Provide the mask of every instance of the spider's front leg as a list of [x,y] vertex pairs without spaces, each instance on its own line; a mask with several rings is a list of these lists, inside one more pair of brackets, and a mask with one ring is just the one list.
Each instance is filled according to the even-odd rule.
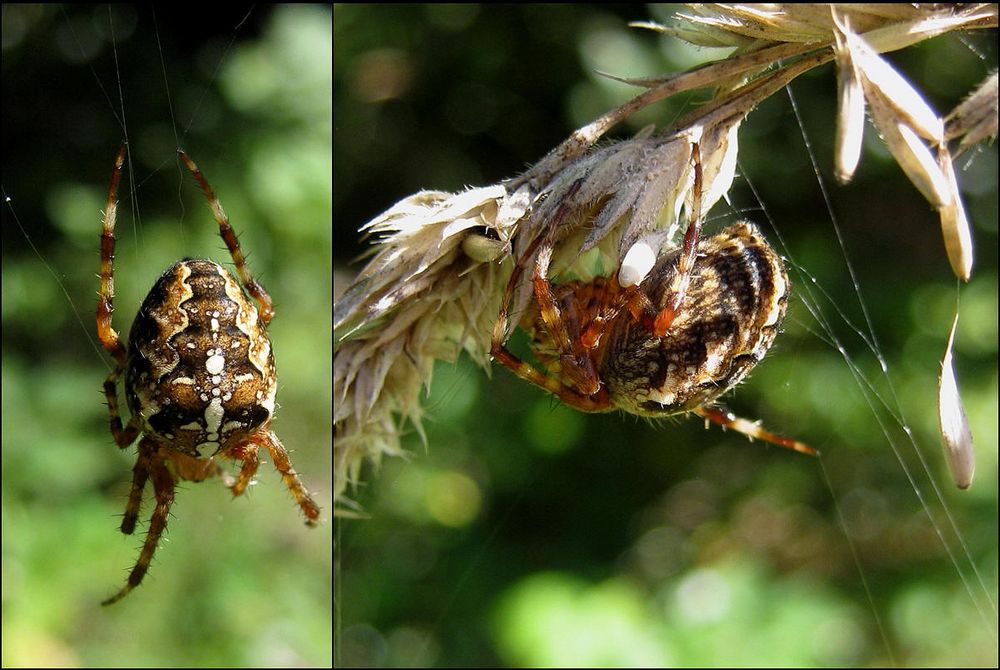
[[104,383],[104,390],[109,413],[110,430],[116,444],[122,449],[126,448],[132,444],[141,431],[141,417],[137,415],[131,416],[129,422],[124,427],[120,416],[117,391],[117,382],[124,369],[118,367],[107,377]]
[[548,270],[551,260],[552,246],[545,246],[539,252],[532,280],[535,296],[543,323],[559,353],[561,369],[576,391],[588,397],[597,394],[601,388],[600,380],[590,348],[585,347],[580,336],[581,326],[577,314],[566,314],[575,311],[570,300],[567,304],[567,310],[561,310],[552,289],[548,276]]
[[120,528],[123,534],[131,535],[134,531],[143,496],[144,489],[149,476],[150,462],[150,450],[142,446],[148,440],[144,439],[140,444],[137,461],[133,469],[133,480],[126,508]]
[[282,477],[284,483],[295,499],[306,518],[306,524],[310,526],[317,526],[320,514],[320,508],[312,499],[302,483],[292,465],[287,452],[273,431],[269,431],[265,434],[256,433],[251,437],[251,441],[268,449],[274,465]]
[[593,360],[588,349],[581,343],[579,323],[575,320],[572,333],[563,317],[547,275],[553,248],[553,234],[567,213],[569,204],[583,182],[578,180],[568,190],[546,233],[533,241],[521,258],[529,258],[538,251],[532,280],[534,295],[545,327],[559,353],[561,367],[570,384],[542,372],[509,351],[505,344],[509,322],[509,312],[514,292],[523,272],[523,265],[516,262],[505,291],[499,316],[495,324],[491,345],[491,356],[521,378],[555,395],[565,403],[582,411],[599,412],[613,408],[607,390],[601,386]]
[[597,347],[601,339],[609,330],[611,325],[623,310],[628,310],[634,320],[640,320],[649,331],[658,337],[665,336],[683,305],[695,266],[702,225],[701,213],[702,169],[699,145],[693,142],[691,158],[694,175],[692,206],[689,216],[690,220],[683,239],[682,247],[665,304],[660,310],[656,309],[643,287],[641,278],[637,283],[626,286],[614,285],[619,298],[583,327],[580,339],[582,346],[589,350]]
[[141,583],[148,569],[161,537],[166,527],[169,511],[174,499],[175,482],[159,452],[159,448],[152,439],[145,438],[139,444],[140,460],[144,459],[148,466],[148,474],[152,478],[156,503],[141,553],[136,564],[130,573],[125,586],[113,596],[102,602],[102,606],[108,606],[120,600]]
[[304,515],[308,526],[317,526],[320,516],[320,508],[307,491],[293,467],[287,452],[273,431],[264,429],[249,434],[246,438],[224,450],[223,456],[242,462],[240,473],[230,488],[234,497],[242,495],[253,479],[259,467],[260,460],[258,454],[260,446],[267,449],[275,466],[288,489],[292,494]]
[[242,495],[253,479],[257,472],[260,463],[257,445],[248,442],[235,445],[225,450],[225,456],[241,462],[241,467],[239,475],[230,487],[231,492],[234,497]]

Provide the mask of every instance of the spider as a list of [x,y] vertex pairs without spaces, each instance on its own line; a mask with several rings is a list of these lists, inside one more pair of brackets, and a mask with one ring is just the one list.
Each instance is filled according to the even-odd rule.
[[[618,276],[553,284],[548,277],[555,231],[569,210],[583,180],[572,184],[544,234],[534,240],[511,272],[492,339],[491,356],[520,377],[552,394],[570,406],[586,412],[605,412],[620,409],[637,415],[659,417],[692,412],[723,427],[806,454],[818,454],[810,445],[769,432],[756,423],[713,405],[716,399],[740,382],[763,357],[774,340],[785,314],[790,284],[782,261],[753,224],[743,220],[707,238],[701,238],[700,195],[702,176],[697,143],[692,150],[694,173],[694,208],[681,247],[660,257],[642,281],[623,287]],[[532,278],[534,301],[519,323],[533,338],[530,348],[545,372],[514,355],[506,346],[511,301],[529,257],[536,256]]]
[[[113,279],[117,193],[127,147],[123,142],[116,157],[103,220],[100,285],[96,322],[99,340],[116,361],[104,384],[112,435],[119,448],[128,448],[141,433],[131,489],[120,528],[128,536],[134,531],[146,482],[151,479],[156,504],[141,552],[123,588],[101,604],[115,604],[143,581],[164,530],[178,481],[199,482],[218,474],[236,497],[242,494],[258,471],[260,447],[266,449],[306,518],[307,526],[316,526],[321,511],[301,482],[284,447],[271,428],[277,386],[274,362],[266,327],[274,315],[271,297],[249,273],[241,248],[218,199],[194,162],[180,149],[178,155],[205,194],[243,286],[260,307],[254,305],[228,270],[213,261],[186,258],[173,264],[157,280],[143,302],[131,328],[127,350],[112,326],[114,288]],[[117,383],[121,375],[131,416],[124,428],[119,413]],[[243,464],[235,481],[218,464],[217,459],[233,459]]]

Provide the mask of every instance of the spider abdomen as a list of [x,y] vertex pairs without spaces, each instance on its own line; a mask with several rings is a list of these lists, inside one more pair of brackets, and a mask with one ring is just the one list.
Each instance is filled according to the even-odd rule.
[[142,417],[144,432],[160,437],[171,448],[191,456],[208,457],[218,452],[227,442],[240,437],[269,422],[274,409],[276,378],[270,340],[257,310],[227,269],[210,260],[185,259],[174,264],[161,275],[143,302],[130,332],[125,387],[131,413]]
[[[698,255],[682,307],[664,337],[655,336],[640,320],[619,318],[605,344],[599,373],[615,406],[635,414],[657,416],[688,412],[710,403],[742,380],[765,354],[773,342],[784,317],[790,285],[781,259],[751,223],[740,222],[698,242]],[[679,251],[662,257],[641,286],[656,309],[663,307],[669,297]]]

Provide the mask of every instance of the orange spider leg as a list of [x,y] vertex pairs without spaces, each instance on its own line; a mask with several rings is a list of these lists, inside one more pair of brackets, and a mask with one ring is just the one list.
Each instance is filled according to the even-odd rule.
[[570,335],[567,322],[575,324],[575,330],[579,333],[579,321],[574,311],[571,321],[565,310],[560,310],[547,275],[552,250],[551,246],[546,246],[539,253],[532,281],[542,320],[555,345],[560,353],[559,357],[562,370],[572,383],[573,387],[582,395],[592,396],[600,390],[600,380],[592,358],[588,349]]
[[242,462],[240,473],[235,482],[229,486],[234,497],[242,495],[259,469],[259,448],[263,447],[267,449],[277,470],[305,516],[307,525],[316,526],[320,516],[320,508],[312,499],[292,466],[286,450],[274,432],[268,431],[264,433],[255,432],[249,435],[242,441],[224,450],[221,456]]
[[113,263],[116,240],[114,234],[117,212],[117,195],[127,146],[123,141],[116,156],[102,224],[100,289],[97,313],[97,326],[99,339],[106,350],[112,355],[119,366],[124,368],[127,356],[127,351],[111,324],[113,309],[114,286],[113,277]]
[[579,410],[587,412],[600,412],[614,409],[606,389],[602,387],[593,395],[584,395],[565,385],[556,378],[546,375],[513,354],[503,344],[492,347],[491,354],[493,358],[510,369],[517,376],[555,395],[563,402]]
[[182,149],[178,149],[178,154],[185,165],[197,181],[207,198],[214,217],[220,228],[220,234],[227,246],[233,259],[236,270],[243,284],[250,295],[257,300],[260,306],[259,317],[262,323],[266,326],[274,316],[273,302],[269,295],[260,283],[251,276],[247,267],[246,260],[238,241],[237,237],[219,200],[195,163]]
[[274,465],[280,474],[284,483],[295,499],[306,518],[306,525],[311,526],[316,526],[320,516],[320,508],[311,498],[291,464],[288,454],[283,445],[273,431],[269,431],[265,434],[255,433],[250,436],[249,442],[266,448],[269,452]]
[[601,387],[589,352],[572,339],[547,277],[547,272],[551,257],[553,234],[568,210],[568,201],[580,188],[582,181],[577,181],[569,189],[548,230],[530,245],[521,258],[528,258],[541,246],[532,280],[535,296],[543,322],[560,353],[560,363],[575,387],[570,387],[553,377],[545,374],[516,356],[506,348],[504,341],[509,323],[509,311],[514,292],[523,272],[523,266],[516,262],[504,294],[500,314],[495,324],[491,347],[491,356],[521,378],[557,396],[565,403],[582,411],[597,412],[611,409],[612,405],[607,390]]
[[702,407],[693,411],[708,421],[716,423],[724,429],[732,429],[742,433],[751,439],[760,439],[807,455],[818,456],[818,451],[802,442],[781,436],[766,430],[758,424],[737,416],[726,410]]
[[249,485],[256,474],[259,467],[260,461],[258,455],[258,447],[254,444],[238,444],[226,449],[225,456],[242,462],[241,470],[236,480],[230,488],[234,497],[240,496]]
[[693,195],[693,205],[689,224],[684,237],[682,250],[678,262],[677,270],[670,289],[671,295],[666,305],[654,318],[651,330],[654,334],[660,337],[664,336],[673,322],[683,303],[694,267],[702,224],[701,213],[702,168],[699,145],[695,142],[692,146],[692,157],[694,174]]
[[[168,469],[177,480],[200,482],[216,474],[226,479],[231,479],[216,462],[213,458],[204,459],[191,457],[168,448],[158,454],[158,448],[154,449],[149,448],[151,444],[155,446],[155,442],[149,437],[141,441],[136,464],[133,469],[133,481],[120,530],[124,534],[129,535],[133,533],[140,509],[145,485],[153,468],[152,459],[167,459]],[[145,449],[142,443],[147,443]]]
[[621,289],[616,275],[611,280],[611,291],[617,292],[618,296],[613,304],[587,324],[583,330],[580,338],[582,346],[588,349],[594,349],[599,345],[600,340],[623,309],[627,309],[634,319],[638,320],[642,317],[650,317],[656,314],[654,307],[649,299],[640,289],[640,284],[635,284],[626,288]]
[[165,458],[169,469],[176,481],[200,482],[214,476],[221,476],[224,480],[230,477],[217,462],[214,457],[205,458],[193,457],[168,447],[161,450],[161,455]]
[[[584,329],[580,338],[582,346],[588,349],[595,348],[623,309],[628,309],[634,319],[641,319],[644,325],[659,338],[665,336],[681,308],[693,273],[702,226],[701,213],[701,192],[703,179],[699,145],[695,142],[692,146],[692,159],[694,174],[692,215],[684,237],[682,249],[670,290],[670,297],[665,307],[658,312],[641,289],[641,282],[622,289],[618,299],[604,312],[592,320]],[[618,287],[616,277],[614,287]]]
[[117,216],[117,194],[127,147],[123,141],[116,157],[102,224],[100,290],[96,316],[97,334],[103,346],[115,358],[115,368],[107,377],[103,386],[109,411],[110,429],[116,444],[121,448],[126,448],[133,443],[141,430],[140,417],[132,416],[127,426],[123,426],[120,414],[117,393],[117,383],[125,368],[127,357],[127,352],[112,324],[114,290],[113,265],[115,246],[114,230]]

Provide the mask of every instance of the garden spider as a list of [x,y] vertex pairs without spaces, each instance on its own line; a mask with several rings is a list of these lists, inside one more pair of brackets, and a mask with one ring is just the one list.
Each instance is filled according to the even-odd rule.
[[[512,271],[492,338],[491,355],[521,378],[544,389],[572,407],[587,412],[625,411],[642,416],[659,417],[692,412],[713,423],[812,456],[818,452],[804,443],[771,433],[757,424],[711,404],[741,381],[763,357],[774,340],[785,314],[790,285],[781,257],[770,247],[753,224],[741,221],[708,238],[700,238],[701,165],[698,144],[693,144],[694,206],[681,248],[660,257],[642,281],[623,288],[617,276],[552,285],[548,276],[556,231],[571,208],[582,179],[571,186],[544,233],[531,244]],[[513,355],[506,346],[510,306],[517,285],[531,255],[536,255],[532,278],[534,302],[519,324],[532,335],[531,350],[546,372]]]
[[[112,435],[119,448],[127,448],[142,433],[129,496],[120,529],[126,536],[134,532],[146,482],[151,478],[156,503],[141,553],[123,588],[101,604],[112,605],[141,583],[164,531],[178,481],[201,481],[219,474],[235,496],[240,496],[251,482],[259,466],[258,449],[266,449],[311,527],[316,525],[321,511],[300,481],[281,442],[271,429],[277,386],[274,362],[266,327],[274,314],[271,297],[248,272],[245,258],[223,208],[194,162],[181,149],[177,152],[204,192],[244,287],[260,306],[256,308],[227,269],[212,261],[186,258],[172,265],[158,279],[143,302],[131,328],[127,351],[111,324],[114,291],[113,272],[117,194],[127,147],[123,142],[115,160],[101,235],[101,279],[96,321],[98,338],[115,360],[115,367],[104,383]],[[117,382],[124,373],[125,396],[132,416],[124,428],[119,413]],[[242,462],[235,481],[215,462],[224,457]]]

